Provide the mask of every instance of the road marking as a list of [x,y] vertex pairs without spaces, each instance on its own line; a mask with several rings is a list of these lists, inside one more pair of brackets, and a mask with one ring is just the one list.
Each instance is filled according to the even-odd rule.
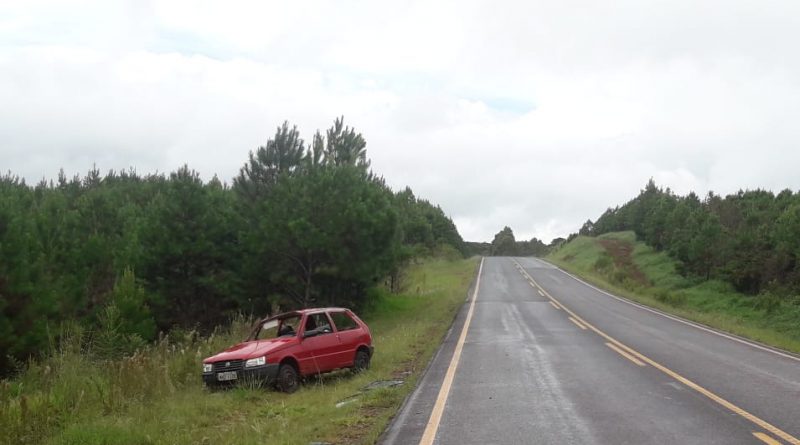
[[[546,291],[544,291],[547,297],[557,302],[565,311],[599,335],[618,347],[626,351],[643,362],[647,363],[678,381],[738,415],[748,420],[783,440],[793,445],[800,445],[800,439],[795,437],[760,418],[750,413],[695,383],[627,346],[602,331],[586,321],[561,303]],[[529,278],[536,282],[530,275],[526,273]],[[537,283],[537,287],[541,288]]]
[[607,346],[615,351],[625,358],[639,366],[643,367],[646,365],[636,358],[621,349],[612,343],[606,342],[606,346]]
[[465,321],[451,360],[430,417],[419,444],[422,445],[432,445],[435,439],[436,435],[443,413],[446,401],[449,395],[450,390],[460,358],[467,333],[473,315],[475,304],[478,294],[484,260],[482,257],[474,291]]
[[584,330],[588,329],[585,326],[574,318],[570,316],[569,319],[571,321],[581,329]]
[[542,291],[537,289],[537,290],[540,295],[540,296],[544,297],[545,296],[543,292]]
[[780,442],[779,442],[771,437],[764,433],[758,432],[753,432],[753,434],[756,438],[769,445],[781,445]]
[[556,309],[560,309],[558,305],[553,301],[548,302]]
[[532,287],[535,289],[536,289],[536,285],[532,282],[529,282],[529,283],[531,286]]
[[641,309],[664,317],[672,320],[701,330],[721,337],[747,345],[754,348],[775,354],[779,356],[800,362],[800,356],[787,353],[766,346],[737,336],[718,331],[698,323],[690,321],[638,303],[629,300],[612,294],[591,284],[556,266],[551,263],[547,262],[557,270],[577,281],[597,291],[624,303],[637,307]]

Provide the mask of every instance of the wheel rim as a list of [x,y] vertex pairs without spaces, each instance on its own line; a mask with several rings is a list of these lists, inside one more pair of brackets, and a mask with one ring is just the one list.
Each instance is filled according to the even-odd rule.
[[356,360],[356,368],[358,369],[362,369],[362,370],[367,368],[367,358],[365,354],[363,353],[359,353]]
[[295,373],[290,369],[286,369],[283,373],[283,382],[284,390],[288,391],[292,391],[296,388],[298,383]]

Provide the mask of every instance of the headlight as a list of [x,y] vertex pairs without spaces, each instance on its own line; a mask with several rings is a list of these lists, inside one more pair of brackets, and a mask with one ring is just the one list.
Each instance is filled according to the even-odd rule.
[[204,373],[208,373],[212,372],[213,368],[213,365],[211,364],[205,364],[204,362],[203,367],[203,371]]
[[249,367],[260,366],[265,365],[266,361],[266,356],[261,356],[263,357],[259,357],[247,360],[245,363],[245,367]]

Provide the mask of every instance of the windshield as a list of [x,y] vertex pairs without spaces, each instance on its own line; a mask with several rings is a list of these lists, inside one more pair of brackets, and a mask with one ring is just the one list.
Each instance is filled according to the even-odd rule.
[[296,315],[285,318],[269,320],[261,324],[253,340],[269,339],[281,337],[291,337],[296,336],[296,328],[299,324],[300,320],[300,315]]

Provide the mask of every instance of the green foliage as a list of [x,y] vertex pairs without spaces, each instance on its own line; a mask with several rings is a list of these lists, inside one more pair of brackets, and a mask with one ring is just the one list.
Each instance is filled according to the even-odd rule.
[[778,296],[771,292],[765,291],[760,294],[756,297],[754,307],[757,309],[766,311],[769,315],[779,310],[782,305],[782,299]]
[[469,253],[473,255],[504,256],[545,256],[551,249],[542,241],[535,237],[528,241],[516,241],[512,229],[506,226],[499,232],[495,236],[492,243],[467,243]]
[[703,200],[693,193],[679,197],[668,190],[659,189],[651,179],[638,196],[622,206],[608,210],[589,228],[586,223],[580,232],[595,235],[623,231],[634,231],[637,237],[659,251],[665,251],[678,262],[678,269],[687,278],[708,280],[719,279],[729,282],[739,291],[753,296],[766,290],[779,294],[779,298],[787,299],[800,289],[800,195],[787,190],[775,195],[771,192],[761,190],[741,191],[723,198],[710,192]]
[[495,235],[491,245],[491,250],[490,252],[492,256],[513,256],[517,254],[517,250],[516,241],[512,229],[508,225]]
[[116,358],[132,354],[153,339],[156,329],[155,322],[145,302],[145,291],[137,285],[132,271],[126,269],[112,292],[111,301],[97,314],[97,326],[92,347],[92,351],[102,358]]
[[100,358],[117,358],[131,354],[146,344],[142,337],[135,333],[127,331],[128,326],[120,310],[117,305],[112,303],[105,307],[98,316],[99,324],[92,349]]
[[257,240],[275,259],[271,264],[278,267],[271,272],[271,281],[302,306],[338,301],[348,305],[357,305],[365,289],[389,273],[396,248],[397,214],[392,205],[391,194],[367,180],[363,170],[354,166],[325,166],[311,170],[302,176],[281,178],[276,185],[262,208]]
[[10,173],[0,176],[0,377],[46,350],[53,329],[66,320],[75,320],[92,332],[97,354],[110,357],[128,355],[163,331],[195,328],[206,334],[238,312],[261,315],[308,304],[360,305],[366,303],[368,289],[386,279],[398,290],[403,269],[414,257],[435,254],[442,244],[464,254],[464,244],[451,219],[437,206],[415,197],[409,188],[395,193],[369,170],[365,138],[339,118],[324,135],[317,131],[308,148],[296,127],[283,123],[268,142],[251,153],[230,188],[215,177],[206,182],[186,165],[169,174],[140,175],[134,170],[102,173],[94,167],[84,176],[67,177],[61,170],[56,181],[43,181],[32,187]]
[[655,291],[654,296],[657,300],[668,305],[675,307],[679,307],[685,305],[687,301],[687,297],[685,293],[678,291],[670,291],[663,289],[659,289]]

